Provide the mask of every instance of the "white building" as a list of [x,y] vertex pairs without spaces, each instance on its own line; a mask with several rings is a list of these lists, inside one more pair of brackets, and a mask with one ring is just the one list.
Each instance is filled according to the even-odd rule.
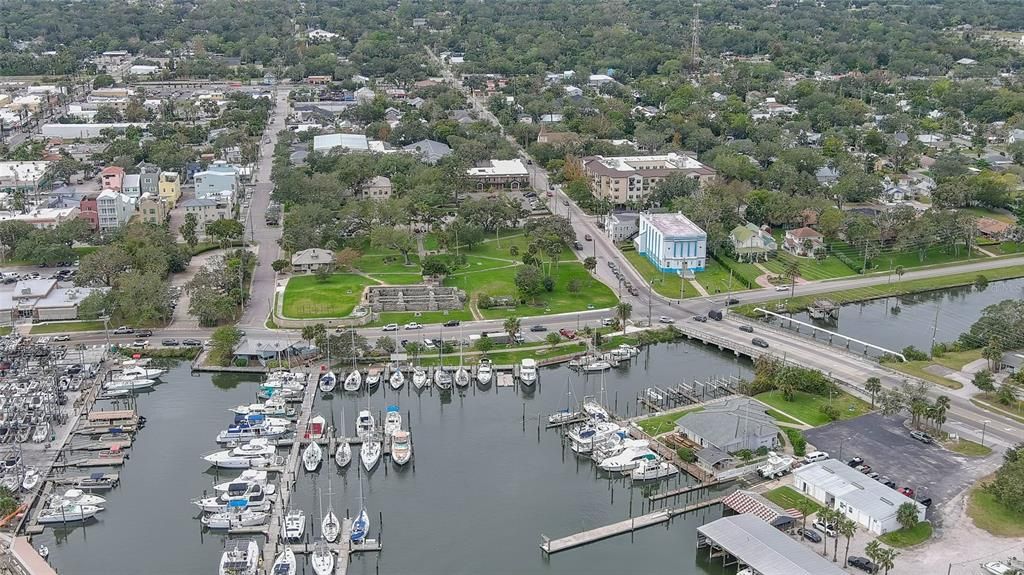
[[478,190],[489,187],[504,188],[517,190],[529,183],[529,171],[520,159],[513,160],[490,160],[484,165],[468,169],[467,176],[476,183]]
[[704,271],[706,258],[706,233],[681,213],[641,213],[638,226],[638,234],[634,241],[637,252],[644,255],[661,271],[678,273],[684,270]]
[[99,230],[104,233],[115,231],[127,223],[133,215],[135,210],[135,204],[133,198],[121,193],[108,189],[103,191],[96,197]]
[[922,504],[836,460],[829,459],[800,467],[794,471],[794,488],[831,509],[837,509],[873,533],[879,535],[902,528],[897,520],[897,509],[905,503],[913,503],[918,511],[918,521],[924,521],[926,509]]
[[674,175],[681,175],[697,179],[703,185],[714,179],[716,171],[686,154],[669,153],[656,155],[607,157],[598,155],[585,157],[580,160],[583,171],[590,181],[593,192],[599,197],[605,198],[618,205],[624,205],[635,201],[641,203],[658,183]]
[[308,32],[307,35],[308,40],[313,43],[328,42],[338,37],[338,34],[320,29],[315,29]]
[[0,221],[12,220],[21,221],[29,224],[38,229],[51,229],[55,228],[62,223],[69,221],[78,217],[79,211],[78,207],[72,207],[68,208],[40,208],[24,214],[16,214],[9,212],[0,212]]
[[370,151],[369,141],[366,136],[359,134],[353,134],[338,133],[315,136],[313,142],[313,152],[327,153],[336,148],[340,148],[347,151]]
[[322,267],[333,265],[334,261],[334,254],[331,250],[327,250],[318,248],[313,248],[300,251],[292,255],[291,264],[294,271],[298,273],[313,273]]
[[112,129],[117,132],[123,132],[128,128],[134,126],[138,127],[144,130],[148,127],[148,123],[144,122],[138,123],[117,123],[95,124],[44,124],[41,129],[42,136],[50,138],[55,137],[65,139],[92,139],[102,137],[102,132],[107,129]]
[[94,292],[107,290],[110,288],[98,288],[82,287],[60,288],[54,278],[18,281],[13,291],[0,291],[0,325],[9,325],[18,318],[29,318],[40,321],[55,320],[73,320],[78,318],[78,307],[82,300]]
[[138,198],[141,194],[141,174],[125,174],[122,185],[122,193],[132,198]]
[[206,237],[206,226],[211,223],[221,219],[233,218],[233,211],[230,203],[216,199],[210,198],[206,199],[191,199],[185,201],[178,205],[184,208],[186,216],[189,214],[195,214],[197,219],[197,224],[196,232],[199,237]]
[[53,163],[49,161],[1,161],[0,166],[0,192],[12,193],[16,191],[33,192],[37,190],[46,177],[47,171]]
[[129,73],[136,76],[148,76],[159,73],[159,66],[147,65],[132,65],[129,69]]
[[638,231],[639,214],[632,212],[620,212],[609,215],[605,222],[605,232],[612,241],[616,243],[626,241],[639,232]]

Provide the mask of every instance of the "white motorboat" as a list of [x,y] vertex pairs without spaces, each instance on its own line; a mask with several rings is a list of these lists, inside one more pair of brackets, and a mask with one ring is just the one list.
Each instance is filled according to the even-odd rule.
[[32,441],[35,443],[46,443],[50,438],[50,432],[51,430],[49,422],[44,421],[36,426],[35,430],[32,437]]
[[382,448],[381,443],[373,439],[364,439],[360,449],[360,459],[366,471],[372,470],[376,465],[380,459]]
[[237,415],[261,415],[269,417],[294,417],[295,413],[294,409],[289,407],[286,401],[278,396],[274,396],[262,403],[244,404],[230,409],[231,412]]
[[638,466],[631,471],[630,476],[633,481],[646,481],[662,479],[676,475],[679,471],[677,467],[666,461],[650,460],[645,460],[640,462]]
[[268,575],[295,575],[297,568],[297,564],[295,555],[291,548],[286,546],[282,552],[277,556]]
[[375,427],[375,421],[372,413],[368,410],[361,410],[358,415],[356,428],[357,436],[360,438],[365,440],[373,434]]
[[469,386],[471,379],[471,377],[468,371],[462,367],[459,367],[455,374],[454,379],[455,385],[461,388],[464,388]]
[[120,373],[120,377],[125,379],[130,378],[156,379],[166,373],[166,370],[162,369],[148,368],[136,365],[122,370]]
[[386,407],[386,412],[384,426],[385,437],[389,437],[401,429],[402,423],[402,417],[398,407],[393,405]]
[[575,412],[568,409],[564,409],[548,416],[548,422],[552,425],[561,425],[574,420],[580,417],[579,412]]
[[343,389],[348,392],[354,392],[360,390],[362,383],[362,377],[361,372],[357,369],[353,369],[346,377],[343,383]]
[[413,385],[418,389],[422,389],[427,383],[428,379],[426,371],[422,368],[418,366],[414,368],[412,378]]
[[481,359],[477,371],[477,380],[479,384],[486,385],[490,383],[493,374],[491,362],[489,359]]
[[439,366],[440,367],[435,368],[434,377],[434,383],[442,390],[450,390],[452,387],[452,375],[443,368]]
[[614,472],[627,472],[632,470],[638,466],[642,461],[653,461],[657,459],[657,455],[645,447],[636,447],[627,449],[617,455],[607,458],[599,463],[599,467],[605,471]]
[[591,452],[596,445],[600,445],[607,439],[613,435],[623,433],[622,428],[616,424],[609,422],[598,422],[595,424],[590,424],[581,426],[568,431],[567,436],[570,440],[570,446],[574,452],[583,454]]
[[594,420],[601,421],[605,421],[609,419],[608,413],[600,403],[592,397],[585,397],[582,404],[582,410],[587,416]]
[[328,393],[332,392],[335,388],[337,384],[337,377],[333,371],[328,371],[320,376],[319,381],[319,388],[321,392]]
[[316,415],[309,420],[305,433],[304,438],[313,441],[320,440],[325,436],[327,431],[326,420],[323,415]]
[[209,513],[217,513],[245,509],[261,511],[269,510],[272,500],[259,484],[250,484],[248,488],[243,491],[231,491],[218,495],[196,499],[192,502],[203,511]]
[[37,552],[42,559],[47,559],[49,554],[49,550],[47,546],[40,544],[37,549]]
[[335,453],[335,461],[338,466],[342,468],[346,467],[350,463],[352,456],[351,445],[343,438],[341,439]]
[[103,389],[108,392],[135,391],[152,388],[155,385],[156,381],[152,379],[114,379],[103,384]]
[[520,367],[520,381],[524,386],[531,387],[536,383],[537,377],[537,362],[532,358],[525,358],[521,360]]
[[102,510],[100,507],[88,505],[68,504],[55,507],[49,507],[37,516],[37,522],[41,524],[53,524],[83,522],[93,517]]
[[257,438],[272,438],[284,435],[290,431],[288,425],[275,425],[265,419],[260,421],[252,421],[244,420],[231,425],[226,429],[218,433],[215,439],[216,443],[225,444],[231,442],[245,441]]
[[32,467],[26,469],[21,481],[21,488],[26,491],[30,491],[38,485],[40,481],[40,474],[38,470]]
[[404,384],[405,380],[404,374],[401,370],[397,368],[393,370],[389,379],[389,384],[392,389],[397,390],[401,389]]
[[[226,511],[208,514],[202,517],[200,521],[207,528],[213,530],[223,530],[241,527],[252,527],[266,524],[269,518],[269,513],[266,511],[260,511],[248,509],[241,505],[238,505]],[[240,511],[235,509],[240,507]]]
[[982,564],[982,568],[988,573],[992,575],[1017,575],[1019,568],[1002,561],[995,561]]
[[260,556],[259,545],[253,540],[229,540],[220,560],[218,575],[257,575]]
[[261,485],[269,494],[273,493],[272,484],[268,484],[268,475],[266,470],[246,469],[235,479],[214,485],[215,492],[222,493],[232,491],[236,491],[241,488],[245,488],[249,484],[253,483]]
[[378,386],[380,382],[382,376],[382,372],[381,368],[377,367],[370,367],[367,371],[366,382],[368,389],[372,389]]
[[302,455],[303,467],[308,472],[315,472],[319,467],[322,460],[322,449],[316,441],[311,441],[303,451]]
[[204,460],[216,467],[231,469],[246,469],[252,467],[266,467],[276,460],[276,446],[270,445],[265,438],[256,438],[243,445],[227,450],[220,451],[204,456]]
[[335,563],[335,558],[332,552],[324,541],[319,541],[314,547],[311,557],[311,562],[313,570],[316,575],[333,575]]
[[304,511],[300,509],[293,509],[288,511],[285,517],[284,529],[283,533],[286,540],[301,540],[305,532],[306,523],[306,519]]
[[611,369],[612,365],[607,361],[602,359],[600,360],[596,360],[583,365],[581,369],[586,372],[596,372],[605,371]]
[[412,453],[412,446],[409,432],[400,429],[391,436],[391,459],[398,465],[405,465],[411,459]]
[[597,464],[607,459],[620,454],[629,449],[641,449],[649,447],[649,441],[641,439],[631,439],[621,434],[613,434],[597,445],[595,445],[591,453],[591,457]]
[[83,505],[101,507],[107,503],[105,498],[95,495],[87,493],[79,489],[72,488],[67,490],[61,495],[52,495],[50,507],[59,507],[63,505]]
[[332,543],[336,541],[340,534],[341,530],[341,525],[339,520],[333,509],[329,509],[327,513],[323,518],[321,525],[321,531],[324,539],[327,541]]

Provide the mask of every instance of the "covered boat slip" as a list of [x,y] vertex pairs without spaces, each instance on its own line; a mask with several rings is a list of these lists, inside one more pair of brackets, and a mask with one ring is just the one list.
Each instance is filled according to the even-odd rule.
[[736,563],[750,567],[755,575],[845,575],[845,571],[830,561],[821,557],[806,546],[792,539],[781,531],[752,514],[741,514],[722,518],[697,528],[698,549],[708,547],[710,556],[722,556],[724,563]]

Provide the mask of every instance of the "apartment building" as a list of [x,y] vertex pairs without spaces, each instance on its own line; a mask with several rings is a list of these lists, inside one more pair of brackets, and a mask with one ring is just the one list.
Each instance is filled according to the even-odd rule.
[[615,157],[593,156],[584,157],[581,161],[583,171],[590,181],[594,193],[599,197],[605,198],[617,205],[625,205],[631,202],[642,202],[659,182],[673,175],[679,174],[698,179],[702,185],[712,180],[716,174],[714,170],[688,155],[672,153],[659,155]]

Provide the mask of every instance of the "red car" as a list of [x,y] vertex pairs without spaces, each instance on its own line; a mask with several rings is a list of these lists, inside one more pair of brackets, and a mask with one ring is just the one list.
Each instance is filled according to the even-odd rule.
[[575,339],[576,335],[576,331],[572,329],[567,328],[563,328],[559,330],[559,334],[568,339]]
[[898,490],[901,494],[902,494],[910,498],[914,498],[914,491],[912,488],[908,487],[903,487]]

